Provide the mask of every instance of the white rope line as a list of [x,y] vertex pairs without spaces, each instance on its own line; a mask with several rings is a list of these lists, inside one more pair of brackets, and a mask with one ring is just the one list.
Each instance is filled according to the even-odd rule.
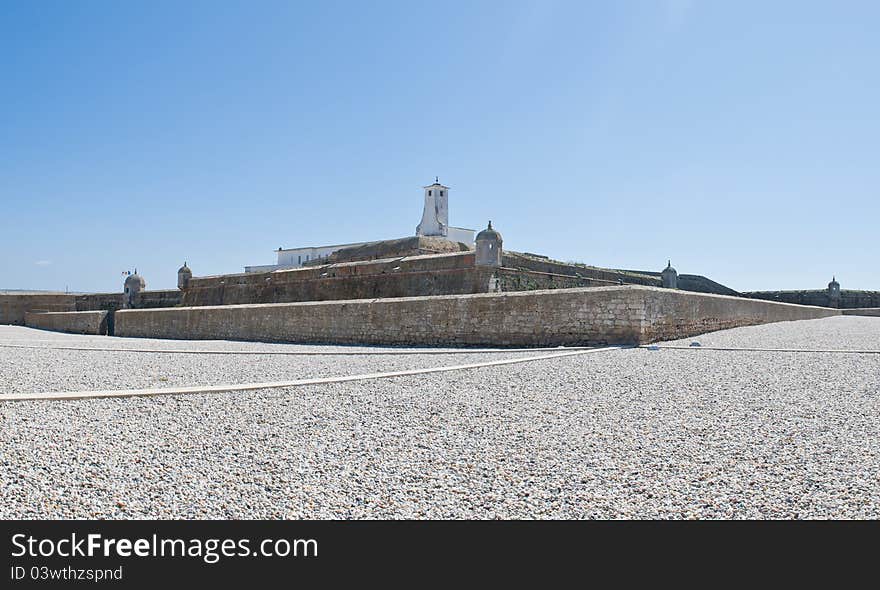
[[730,351],[765,352],[815,353],[856,354],[880,354],[880,350],[836,349],[804,349],[782,348],[733,347],[693,346],[683,345],[641,345],[640,348],[652,348],[682,350],[697,350]]
[[0,344],[0,348],[8,348],[50,350],[112,352],[135,353],[172,354],[250,355],[311,356],[363,356],[426,355],[492,354],[530,352],[567,351],[590,350],[594,347],[519,348],[499,348],[495,349],[473,348],[444,349],[440,350],[427,348],[423,349],[380,350],[360,350],[344,351],[340,350],[324,351],[259,351],[225,350],[151,349],[95,347],[61,346],[47,346],[16,344]]
[[324,378],[316,378],[288,381],[207,386],[189,386],[120,390],[110,390],[16,394],[0,394],[0,401],[69,400],[100,398],[118,398],[169,395],[214,393],[295,387],[350,382],[474,369],[486,367],[508,365],[553,359],[606,351],[619,350],[632,347],[615,346],[611,347],[583,349],[529,357],[475,363],[380,373],[374,373]]

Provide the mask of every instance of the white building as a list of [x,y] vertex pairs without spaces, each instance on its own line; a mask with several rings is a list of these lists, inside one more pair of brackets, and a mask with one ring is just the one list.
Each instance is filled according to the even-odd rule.
[[250,266],[245,266],[245,272],[262,272],[275,270],[283,268],[299,268],[312,261],[327,257],[331,254],[341,249],[365,244],[366,242],[357,243],[341,244],[324,246],[287,249],[280,248],[276,250],[277,260],[276,264],[272,265]]
[[[439,237],[473,246],[476,230],[448,226],[448,205],[449,187],[439,184],[439,179],[435,179],[435,183],[424,188],[424,206],[421,223],[416,227],[416,236],[432,236]],[[280,248],[276,251],[276,265],[245,266],[245,273],[271,271],[281,269],[299,268],[313,261],[326,258],[333,253],[344,248],[364,245],[369,242],[354,243],[286,249]]]

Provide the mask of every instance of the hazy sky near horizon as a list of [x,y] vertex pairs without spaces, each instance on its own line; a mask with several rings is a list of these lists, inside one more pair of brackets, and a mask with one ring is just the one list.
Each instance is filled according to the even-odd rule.
[[880,2],[642,0],[603,1],[339,2],[6,1],[0,9],[0,288],[121,291],[122,272],[137,267],[151,289],[175,287],[177,269],[186,259],[196,275],[241,272],[245,265],[274,263],[274,249],[411,236],[421,216],[422,188],[437,176],[450,187],[450,224],[478,229],[491,219],[509,248],[605,267],[660,270],[669,258],[681,273],[702,274],[736,289],[823,288],[835,274],[843,288],[880,289],[878,254],[880,98]]

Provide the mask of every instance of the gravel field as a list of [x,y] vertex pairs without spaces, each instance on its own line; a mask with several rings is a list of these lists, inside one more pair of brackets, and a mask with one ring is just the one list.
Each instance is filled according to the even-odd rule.
[[[310,356],[134,353],[52,349],[51,346],[73,346],[129,349],[196,350],[345,352],[418,350],[364,347],[318,346],[211,341],[187,341],[131,339],[68,335],[9,326],[0,326],[0,393],[31,393],[182,386],[258,383],[435,367],[531,356],[535,354],[518,352],[468,353],[466,349],[457,349],[454,354],[422,354],[362,356]],[[2,344],[32,345],[44,348],[7,348]],[[15,338],[4,338],[4,333],[13,333]]]
[[804,327],[800,329],[780,329],[789,324],[770,324],[725,330],[702,335],[698,337],[667,342],[664,344],[689,344],[695,340],[705,346],[722,347],[785,348],[809,350],[827,349],[846,350],[880,350],[880,324],[876,318],[852,316],[840,316],[817,320],[805,320],[791,324]]
[[[851,354],[631,349],[482,369],[340,384],[246,392],[142,398],[0,403],[0,518],[880,518],[880,354]],[[138,387],[157,375],[195,383],[299,378],[309,372],[336,375],[442,364],[494,360],[522,354],[382,357],[283,357],[269,361],[251,357],[47,351],[0,348],[3,391],[74,389],[118,382],[126,371]],[[880,319],[847,316],[736,329],[690,338],[708,346],[880,349]],[[60,335],[23,329],[0,329],[0,342],[44,341],[142,347],[151,341]],[[154,345],[192,347],[208,343],[153,341]],[[231,347],[292,346],[222,343]]]
[[20,326],[0,325],[0,344],[7,344],[50,347],[59,346],[69,346],[101,348],[113,348],[125,350],[138,349],[182,350],[269,351],[273,352],[294,350],[312,352],[357,352],[361,351],[376,352],[424,351],[429,352],[444,351],[461,352],[469,349],[433,347],[417,348],[369,346],[331,345],[314,345],[279,343],[270,343],[218,340],[182,340],[96,336],[80,335],[34,329]]

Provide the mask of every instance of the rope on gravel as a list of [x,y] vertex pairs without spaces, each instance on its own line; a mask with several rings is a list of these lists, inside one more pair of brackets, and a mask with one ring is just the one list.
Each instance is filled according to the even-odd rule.
[[197,394],[284,388],[350,382],[474,369],[486,367],[508,365],[567,357],[592,353],[633,348],[624,346],[583,349],[543,355],[470,364],[446,366],[391,372],[363,374],[357,375],[275,382],[204,386],[191,386],[120,390],[110,390],[16,394],[0,394],[0,401],[69,400],[100,398],[117,398],[188,394]]

